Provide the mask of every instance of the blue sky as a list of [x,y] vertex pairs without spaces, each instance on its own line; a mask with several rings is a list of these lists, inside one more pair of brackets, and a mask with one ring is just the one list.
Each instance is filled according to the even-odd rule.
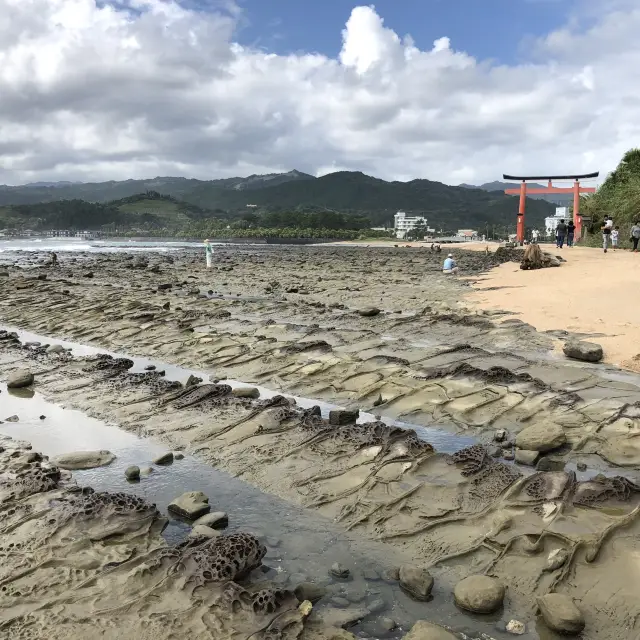
[[444,36],[450,37],[454,50],[462,50],[480,59],[491,59],[508,64],[528,59],[527,42],[564,25],[576,7],[579,0],[378,0],[373,2],[345,0],[237,0],[244,11],[244,26],[237,35],[238,41],[281,54],[299,51],[323,53],[335,57],[341,48],[341,31],[353,7],[359,4],[374,4],[379,15],[384,18],[386,25],[402,36],[410,33],[420,49],[430,49],[433,41]]

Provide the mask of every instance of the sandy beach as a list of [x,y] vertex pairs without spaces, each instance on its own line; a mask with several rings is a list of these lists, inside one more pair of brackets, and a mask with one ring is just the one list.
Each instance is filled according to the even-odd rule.
[[[509,621],[521,621],[528,638],[556,638],[535,599],[553,592],[573,599],[583,619],[585,640],[615,639],[636,633],[638,577],[628,561],[635,556],[640,512],[640,449],[634,437],[640,427],[640,378],[609,364],[590,364],[564,358],[557,345],[588,333],[582,325],[536,324],[524,305],[518,316],[509,292],[520,292],[525,277],[542,293],[557,279],[565,286],[588,268],[570,255],[560,268],[523,273],[507,255],[452,249],[467,279],[443,276],[440,257],[424,249],[330,246],[281,248],[224,248],[217,251],[215,269],[203,269],[201,252],[184,251],[173,254],[64,254],[57,269],[51,269],[36,255],[20,255],[0,270],[0,323],[40,335],[0,334],[0,374],[4,379],[27,367],[35,377],[34,388],[49,400],[196,458],[284,501],[314,513],[351,534],[386,545],[403,562],[434,577],[439,596],[451,604],[456,584],[479,574],[508,589],[488,637],[506,638]],[[399,638],[407,631],[362,629],[359,638]],[[448,625],[458,634],[474,626],[461,609]],[[169,374],[174,366],[186,367],[194,377],[189,382],[173,383]],[[59,339],[71,340],[79,355],[46,346]],[[310,638],[303,623],[294,635],[270,635],[263,638]],[[423,619],[443,623],[425,604]],[[318,623],[335,628],[336,611]],[[111,351],[112,356],[82,350],[83,345]],[[605,257],[631,261],[623,254]]]
[[532,325],[539,331],[565,331],[594,337],[604,348],[605,361],[631,370],[640,371],[640,306],[637,301],[640,288],[640,256],[624,250],[604,252],[600,249],[576,247],[559,250],[545,249],[556,255],[561,255],[566,261],[561,268],[552,270],[521,271],[516,263],[506,263],[488,273],[474,283],[477,293],[467,299],[472,304],[486,310],[507,309],[517,318]]

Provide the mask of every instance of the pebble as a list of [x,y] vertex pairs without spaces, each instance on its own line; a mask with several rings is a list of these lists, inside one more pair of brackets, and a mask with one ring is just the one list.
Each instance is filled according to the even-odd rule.
[[587,464],[583,462],[578,462],[577,465],[577,470],[583,472],[587,470]]
[[177,452],[173,454],[174,461],[175,460],[180,460],[184,459],[184,454],[180,452]]
[[295,587],[294,592],[299,601],[303,601],[307,600],[314,603],[324,597],[327,593],[326,587],[312,582],[303,582]]
[[44,415],[40,415],[39,418],[41,420],[45,420],[46,418],[46,416]]
[[170,451],[159,456],[153,460],[153,463],[159,465],[167,465],[172,463],[174,459],[174,454]]
[[367,605],[367,608],[371,614],[375,614],[380,613],[386,609],[387,607],[386,603],[381,599],[375,599]]
[[513,619],[514,620],[510,620],[506,627],[506,631],[514,635],[523,635],[526,630],[525,624],[517,620]]
[[129,466],[125,471],[125,476],[129,481],[139,480],[140,476],[140,467],[133,465],[135,466]]
[[332,564],[329,573],[334,577],[342,579],[347,579],[350,575],[350,570],[337,562]]

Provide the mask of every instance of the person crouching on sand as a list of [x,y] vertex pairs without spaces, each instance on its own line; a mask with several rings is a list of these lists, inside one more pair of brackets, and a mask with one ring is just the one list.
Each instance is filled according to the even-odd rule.
[[443,267],[443,274],[457,274],[459,270],[455,261],[452,254],[448,254],[448,255],[444,262]]
[[212,257],[213,251],[211,243],[209,239],[206,239],[204,243],[205,249],[206,263],[206,267],[208,268],[212,268]]

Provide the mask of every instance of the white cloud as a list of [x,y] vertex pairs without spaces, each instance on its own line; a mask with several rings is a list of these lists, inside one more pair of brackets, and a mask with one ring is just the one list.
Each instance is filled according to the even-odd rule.
[[234,31],[242,17],[231,0],[213,0],[205,13],[191,0],[126,0],[98,5],[92,0],[0,0],[0,184],[54,179],[95,180],[177,174],[205,178],[294,169],[320,174],[336,168],[359,170],[388,179],[430,178],[451,183],[493,180],[505,173],[611,170],[625,150],[640,143],[640,10],[629,0],[584,0],[586,8],[600,7],[534,44],[528,64],[509,66],[480,61],[463,52],[444,35],[425,51],[388,28],[372,6],[354,7],[343,31],[343,47],[337,60],[316,54],[276,55],[234,44]]

